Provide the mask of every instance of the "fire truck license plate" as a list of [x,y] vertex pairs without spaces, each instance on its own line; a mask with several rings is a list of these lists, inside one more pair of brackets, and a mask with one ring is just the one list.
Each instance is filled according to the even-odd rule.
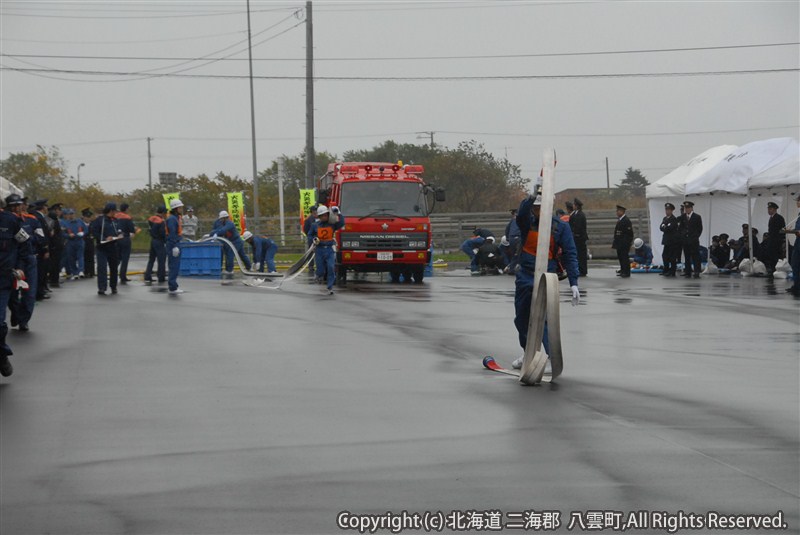
[[393,253],[391,252],[378,252],[377,255],[377,260],[380,261],[392,261],[393,259]]

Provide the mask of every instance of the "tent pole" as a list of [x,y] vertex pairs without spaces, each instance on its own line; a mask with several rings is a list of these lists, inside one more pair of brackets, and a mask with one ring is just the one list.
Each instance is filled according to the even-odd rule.
[[748,186],[747,193],[747,200],[748,222],[748,232],[749,234],[747,238],[749,245],[749,254],[751,270],[751,274],[755,273],[753,264],[754,260],[754,241],[753,236],[752,217],[751,200],[750,193],[750,189]]
[[[788,217],[789,213],[788,211],[789,209],[790,198],[789,195],[789,185],[787,185],[785,191],[784,208],[784,212]],[[789,233],[785,233],[784,236],[786,257],[787,264],[790,260],[789,255]]]

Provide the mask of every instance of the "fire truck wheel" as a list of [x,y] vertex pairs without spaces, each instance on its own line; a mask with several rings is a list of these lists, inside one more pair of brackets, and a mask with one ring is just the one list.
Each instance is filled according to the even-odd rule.
[[346,286],[347,280],[347,270],[341,266],[337,266],[337,285],[341,287]]
[[418,269],[413,272],[413,279],[415,283],[420,284],[423,282],[424,274],[424,269]]
[[392,270],[391,272],[390,270],[390,275],[392,283],[399,283],[400,281],[401,276],[400,272],[396,270]]

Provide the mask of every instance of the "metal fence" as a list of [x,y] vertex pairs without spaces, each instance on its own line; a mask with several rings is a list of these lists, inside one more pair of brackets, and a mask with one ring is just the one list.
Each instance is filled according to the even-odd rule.
[[[474,226],[492,230],[498,238],[502,236],[510,219],[509,212],[487,212],[485,213],[462,213],[432,214],[431,221],[435,254],[444,254],[458,252],[463,241],[470,237]],[[617,219],[614,211],[586,211],[589,240],[587,244],[593,258],[616,258],[616,253],[610,248]],[[280,245],[282,252],[302,252],[305,247],[305,239],[302,235],[299,221],[285,222],[286,232],[284,236],[280,236],[280,223],[278,217],[263,217],[256,220],[248,218],[248,226],[254,233],[268,235]],[[650,244],[648,211],[644,209],[633,209],[626,212],[632,222],[635,236],[640,237]],[[214,219],[201,219],[198,233],[199,237],[208,232],[213,226]]]

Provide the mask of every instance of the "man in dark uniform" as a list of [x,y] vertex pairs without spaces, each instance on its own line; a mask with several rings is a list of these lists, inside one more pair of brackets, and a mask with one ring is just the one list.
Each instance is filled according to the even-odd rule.
[[703,228],[702,220],[701,216],[693,211],[694,202],[689,201],[683,201],[684,213],[679,220],[679,227],[685,260],[684,277],[689,277],[700,278],[701,267],[700,248],[700,238]]
[[94,237],[96,246],[98,295],[106,295],[106,290],[110,286],[112,294],[117,294],[118,271],[119,261],[119,246],[118,242],[121,237],[122,231],[117,228],[115,216],[117,207],[115,202],[108,202],[104,207],[102,215],[93,221],[90,227],[90,233]]
[[129,205],[128,203],[121,203],[119,207],[120,209],[116,216],[116,222],[119,229],[123,231],[122,238],[119,242],[120,257],[119,278],[121,284],[126,285],[130,280],[127,276],[128,265],[131,253],[132,243],[132,237],[136,235],[139,231],[133,222],[132,218],[127,212]]
[[31,214],[36,218],[39,223],[40,228],[35,231],[38,238],[36,245],[37,263],[37,279],[36,300],[39,301],[49,298],[48,278],[50,259],[49,245],[52,233],[51,226],[52,220],[46,216],[47,210],[47,199],[41,199],[34,202]]
[[620,265],[620,269],[617,275],[624,278],[630,277],[630,269],[629,251],[634,238],[632,224],[629,218],[625,214],[627,209],[623,206],[617,204],[616,209],[616,213],[618,220],[616,225],[612,244],[612,248],[616,250],[618,260]]
[[783,257],[782,246],[786,236],[781,232],[786,226],[786,221],[778,212],[778,205],[773,202],[768,202],[767,206],[769,215],[768,232],[768,237],[763,246],[765,252],[763,260],[767,269],[768,276],[772,277],[776,267],[777,262]]
[[48,283],[50,287],[60,287],[60,282],[59,278],[62,267],[62,259],[65,249],[65,240],[61,224],[62,208],[62,203],[55,203],[49,207],[48,215],[49,221],[48,223],[51,230],[49,246],[50,248],[50,257],[48,279]]
[[577,259],[579,267],[579,272],[581,277],[586,277],[588,273],[587,243],[588,239],[587,220],[583,210],[583,203],[579,198],[574,198],[574,209],[569,217],[569,221],[577,251]]
[[6,210],[18,217],[23,230],[18,239],[18,263],[25,274],[26,282],[29,288],[12,290],[9,300],[9,309],[11,313],[11,327],[18,327],[20,331],[25,332],[29,330],[28,324],[34,311],[38,280],[37,273],[36,242],[40,237],[36,231],[39,227],[39,222],[35,217],[27,212],[27,201],[18,194],[11,194],[5,198]]
[[678,221],[674,214],[675,206],[671,203],[667,202],[665,205],[665,216],[662,220],[660,228],[663,234],[661,242],[663,246],[662,256],[663,268],[662,275],[668,277],[675,277],[681,249],[681,240],[678,227]]
[[[84,236],[84,273],[85,277],[90,278],[95,276],[95,254],[94,241],[91,235],[88,231]],[[89,207],[82,210],[82,219],[87,228],[91,225],[93,213]]]
[[24,273],[21,268],[18,252],[19,244],[27,239],[27,234],[22,229],[20,219],[11,212],[0,210],[0,375],[7,377],[13,373],[13,368],[8,358],[13,352],[6,342],[8,327],[6,323],[6,311],[11,293],[18,281],[24,277]]

